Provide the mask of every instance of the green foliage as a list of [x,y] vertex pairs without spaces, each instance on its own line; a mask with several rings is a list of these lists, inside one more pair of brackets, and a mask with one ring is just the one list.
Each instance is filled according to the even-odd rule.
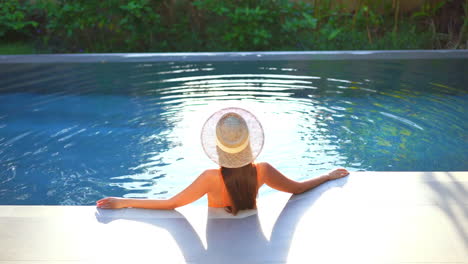
[[18,0],[2,0],[2,3],[0,5],[0,37],[4,36],[7,32],[11,32],[10,31],[23,34],[27,34],[30,30],[39,24],[28,17],[30,5],[26,3],[21,4]]
[[436,3],[428,2],[424,3],[419,11],[414,12],[412,15],[413,18],[431,18],[435,17],[437,13],[448,1],[446,0],[445,1],[435,2]]
[[205,23],[211,26],[207,29],[203,29],[209,46],[215,49],[219,47],[230,50],[270,50],[276,46],[293,46],[298,42],[294,39],[305,30],[313,30],[317,25],[317,20],[312,15],[312,6],[305,4],[294,4],[287,0],[267,1],[254,1],[242,0],[238,1],[222,0],[195,0],[193,4],[205,17]]
[[466,49],[468,49],[468,2],[465,2],[463,5],[464,15],[463,22],[459,35],[459,39],[457,45],[460,45],[461,42],[465,42],[467,44],[463,47]]
[[43,40],[48,44],[50,40],[53,43],[63,42],[62,46],[66,46],[68,50],[79,52],[85,52],[146,51],[155,40],[160,30],[160,15],[154,12],[151,0],[141,0],[123,1],[119,0],[97,1],[69,1],[63,0],[52,2],[48,0],[43,0],[39,3],[43,9],[47,11],[47,23],[46,27],[47,33]]
[[[466,40],[468,36],[468,4],[458,0],[447,0],[436,3],[423,5],[421,9],[410,14],[400,14],[397,6],[371,0],[360,0],[356,9],[348,12],[333,0],[316,0],[312,4],[299,1],[285,0],[182,0],[175,1],[165,0],[117,0],[99,1],[77,0],[38,0],[32,1],[10,0],[1,0],[0,9],[0,37],[9,36],[0,42],[11,42],[12,35],[25,37],[41,51],[60,52],[146,52],[211,51],[326,50],[383,49],[413,49],[459,47],[466,47]],[[444,32],[443,22],[456,7],[465,16],[455,16],[450,25],[455,25],[457,32]]]
[[19,42],[14,42],[12,43],[1,43],[0,46],[0,54],[12,55],[23,54],[35,54],[36,52],[35,48],[30,44]]
[[367,27],[378,27],[382,25],[383,25],[383,17],[368,6],[367,5],[363,5],[355,14],[354,24],[357,26],[362,28]]

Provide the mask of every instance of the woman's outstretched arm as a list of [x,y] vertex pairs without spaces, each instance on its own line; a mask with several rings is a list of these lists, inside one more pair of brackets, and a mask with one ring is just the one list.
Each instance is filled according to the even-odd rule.
[[192,184],[178,194],[171,198],[166,200],[148,199],[133,199],[125,198],[107,197],[96,202],[96,206],[99,208],[108,209],[116,209],[128,207],[150,209],[174,209],[196,201],[208,192],[211,185],[210,180],[214,177],[210,176],[213,172],[211,170],[207,170],[200,175]]
[[280,172],[268,163],[264,162],[258,164],[259,168],[262,172],[264,182],[269,186],[275,189],[286,192],[295,194],[299,194],[309,190],[318,186],[328,181],[344,177],[350,174],[346,169],[338,169],[334,170],[327,174],[316,178],[311,179],[301,182],[295,181],[285,176]]

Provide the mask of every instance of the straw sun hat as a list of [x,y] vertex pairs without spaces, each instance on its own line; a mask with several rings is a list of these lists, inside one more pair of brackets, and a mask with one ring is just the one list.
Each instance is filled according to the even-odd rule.
[[261,151],[264,141],[264,135],[262,126],[256,117],[251,113],[246,110],[239,108],[232,107],[219,110],[209,117],[202,128],[201,137],[201,142],[204,150],[208,157],[222,167],[231,168],[238,168],[246,165],[254,161]]

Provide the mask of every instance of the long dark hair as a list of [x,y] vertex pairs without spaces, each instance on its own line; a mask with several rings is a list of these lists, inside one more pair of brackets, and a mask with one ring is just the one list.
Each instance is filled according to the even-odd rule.
[[239,210],[248,209],[252,209],[256,208],[256,198],[258,190],[257,185],[257,171],[255,167],[252,163],[251,163],[239,168],[229,168],[221,167],[221,172],[227,192],[232,202],[231,206],[226,207],[226,210],[234,215],[236,215]]

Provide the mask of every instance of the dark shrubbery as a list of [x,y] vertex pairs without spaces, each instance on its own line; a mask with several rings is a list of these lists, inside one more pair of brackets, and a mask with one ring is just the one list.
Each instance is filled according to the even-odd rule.
[[3,0],[0,4],[0,38],[4,38],[7,33],[12,34],[18,35],[27,34],[31,32],[35,28],[39,24],[30,17],[31,13],[32,7],[29,2],[21,3],[17,0],[16,1],[10,0]]
[[43,12],[45,24],[42,25],[44,32],[41,36],[43,43],[57,51],[68,52],[121,52],[142,51],[150,49],[158,41],[165,41],[160,37],[163,32],[160,15],[153,11],[159,8],[149,0],[127,1],[116,0],[96,1],[43,1],[38,1],[37,8]]
[[407,49],[455,48],[467,48],[468,23],[466,18],[468,11],[467,3],[462,0],[448,0],[432,4],[426,4],[419,10],[410,14],[399,14],[397,7],[372,4],[380,1],[362,0],[355,12],[346,11],[331,1],[315,1],[316,5],[286,0],[117,0],[98,1],[78,0],[36,0],[32,1],[2,0],[0,7],[0,42],[25,41],[32,43],[40,52],[136,52],[233,51],[306,50]]

